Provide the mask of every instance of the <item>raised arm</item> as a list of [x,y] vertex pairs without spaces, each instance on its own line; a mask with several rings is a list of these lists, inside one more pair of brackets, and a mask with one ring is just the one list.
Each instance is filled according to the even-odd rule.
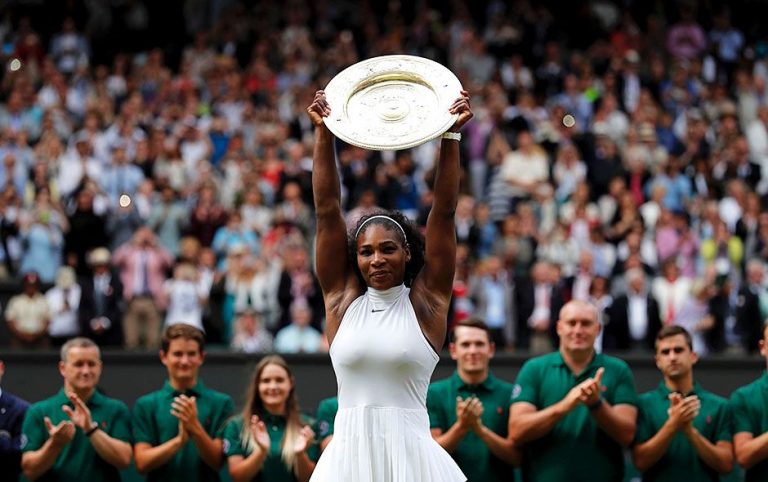
[[[444,137],[441,142],[440,153],[435,175],[433,204],[427,220],[426,229],[425,266],[414,282],[414,287],[419,295],[411,297],[419,314],[426,315],[419,317],[423,329],[433,346],[441,347],[445,338],[446,328],[445,318],[448,311],[452,289],[455,268],[456,238],[454,216],[458,198],[460,170],[459,163],[459,140]],[[449,130],[450,133],[458,133],[463,125],[473,117],[469,102],[468,91],[461,91],[461,95],[452,105],[448,111],[452,114],[458,114],[458,118]],[[426,305],[418,306],[419,300],[426,300]]]
[[318,91],[312,103],[307,110],[309,116],[315,127],[315,143],[313,155],[313,164],[312,181],[315,211],[317,220],[316,237],[316,261],[317,275],[324,297],[327,315],[326,334],[330,343],[335,335],[344,311],[349,304],[342,301],[350,283],[356,283],[347,258],[347,240],[346,227],[342,213],[340,201],[341,194],[340,183],[333,150],[334,136],[323,122],[323,118],[330,115],[331,109],[327,102],[323,91]]

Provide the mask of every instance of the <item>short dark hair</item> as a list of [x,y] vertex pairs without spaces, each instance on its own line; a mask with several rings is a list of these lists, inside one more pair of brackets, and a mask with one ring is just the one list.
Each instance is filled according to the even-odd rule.
[[161,349],[164,353],[168,351],[171,341],[180,338],[197,342],[199,346],[200,352],[204,352],[204,337],[203,332],[193,326],[183,323],[179,323],[168,326],[164,331],[161,338]]
[[663,327],[658,333],[656,337],[656,341],[655,345],[658,346],[658,342],[664,339],[679,335],[683,335],[688,346],[692,350],[693,350],[691,334],[686,329],[681,326],[677,325],[669,325]]
[[471,317],[466,319],[458,321],[451,330],[450,335],[450,342],[453,343],[456,341],[456,330],[460,327],[467,327],[480,329],[486,332],[489,342],[493,343],[493,339],[491,335],[490,329],[486,323],[481,318],[475,317]]

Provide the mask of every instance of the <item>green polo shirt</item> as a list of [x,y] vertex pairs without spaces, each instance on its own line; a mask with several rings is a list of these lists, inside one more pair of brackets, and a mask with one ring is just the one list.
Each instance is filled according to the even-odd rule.
[[[51,470],[41,477],[38,481],[67,481],[80,480],[92,482],[105,481],[121,481],[118,469],[105,461],[97,454],[88,437],[78,428],[72,441],[64,447]],[[27,412],[22,427],[24,452],[36,451],[41,448],[49,437],[44,418],[48,417],[54,425],[69,419],[62,409],[63,404],[73,407],[63,388],[52,397],[32,405]],[[122,402],[105,396],[97,390],[86,404],[91,412],[92,420],[99,424],[100,429],[114,438],[131,443],[130,413],[127,406]]]
[[[580,405],[556,424],[548,434],[524,445],[522,474],[525,482],[617,482],[622,480],[624,468],[622,447],[598,427],[586,406]],[[559,351],[531,359],[522,366],[513,389],[512,403],[528,402],[540,410],[553,405],[563,399],[572,388],[588,378],[594,376],[599,367],[606,368],[602,380],[603,390],[602,396],[610,405],[626,404],[637,406],[637,398],[632,374],[627,364],[620,359],[598,353],[582,373],[575,375],[565,363]]]
[[316,435],[317,441],[320,443],[328,437],[333,435],[335,418],[338,411],[338,397],[332,397],[323,400],[319,403],[316,415],[316,421],[314,430]]
[[[682,433],[678,432],[660,460],[643,474],[643,481],[676,482],[683,480],[718,482],[719,474],[703,462],[692,445]],[[727,400],[703,389],[696,383],[691,394],[698,396],[701,403],[701,411],[692,424],[706,439],[715,444],[720,441],[732,442],[731,421]],[[635,444],[643,443],[652,438],[661,428],[668,419],[669,399],[670,391],[662,381],[657,389],[638,396],[638,421]]]
[[[427,395],[427,405],[430,421],[430,428],[438,428],[446,433],[456,422],[456,398],[477,397],[483,405],[482,422],[490,430],[503,437],[507,437],[510,400],[513,385],[500,380],[490,374],[483,382],[477,385],[469,385],[463,382],[456,370],[451,377],[431,383]],[[461,441],[451,455],[467,477],[468,482],[497,482],[514,480],[514,468],[492,454],[486,445],[475,433],[470,431]]]
[[[252,481],[257,482],[297,482],[292,470],[287,467],[282,459],[282,441],[285,433],[286,419],[282,416],[266,414],[262,419],[266,426],[270,437],[270,451],[260,471]],[[224,457],[237,456],[246,457],[252,453],[253,449],[243,437],[243,416],[237,416],[230,419],[226,424],[223,431],[224,447]],[[312,444],[307,451],[309,458],[315,462],[318,458],[318,445]],[[302,415],[302,425],[311,425],[315,422],[310,418]]]
[[[153,446],[157,446],[177,436],[179,420],[171,414],[171,404],[174,398],[183,393],[175,391],[167,381],[163,388],[143,396],[136,401],[133,412],[133,431],[135,443],[147,443]],[[164,465],[148,473],[147,482],[160,481],[198,482],[219,481],[218,472],[207,465],[200,457],[193,441],[189,441]],[[221,431],[226,420],[233,413],[234,405],[232,399],[228,395],[206,388],[200,379],[197,384],[184,394],[195,397],[199,420],[210,437],[221,438]]]
[[[742,432],[751,433],[755,438],[768,431],[768,372],[761,377],[748,385],[738,388],[731,396],[729,404],[733,421],[733,431],[734,435]],[[763,460],[746,470],[745,482],[763,482],[768,480],[768,458]]]

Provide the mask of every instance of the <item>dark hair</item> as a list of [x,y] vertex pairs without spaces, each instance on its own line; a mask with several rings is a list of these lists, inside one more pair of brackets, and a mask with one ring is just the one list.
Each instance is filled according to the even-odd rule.
[[171,341],[180,338],[197,342],[201,353],[204,352],[204,335],[200,330],[190,325],[182,323],[179,323],[168,326],[164,331],[161,338],[161,349],[164,353],[168,351]]
[[481,319],[477,317],[471,317],[466,319],[456,322],[452,328],[450,332],[450,342],[453,343],[456,341],[456,330],[460,327],[467,327],[480,329],[486,332],[489,342],[493,343],[493,341],[490,330],[487,324]]
[[[376,210],[361,217],[356,224],[354,228],[348,235],[348,257],[356,274],[363,285],[365,284],[357,263],[357,238],[367,230],[370,226],[377,225],[383,226],[389,231],[395,234],[397,238],[401,242],[403,249],[408,249],[410,253],[410,259],[406,264],[404,278],[405,285],[409,287],[425,264],[425,241],[424,237],[415,225],[404,215],[398,211]],[[391,220],[382,217],[370,219],[375,216],[385,216],[391,218]],[[399,224],[403,231],[399,230],[392,220]],[[402,238],[405,232],[406,239]]]
[[669,325],[663,327],[658,333],[656,337],[656,345],[658,345],[658,342],[664,339],[679,335],[683,335],[689,348],[689,349],[693,350],[692,342],[692,338],[690,334],[686,329],[681,326],[677,325]]

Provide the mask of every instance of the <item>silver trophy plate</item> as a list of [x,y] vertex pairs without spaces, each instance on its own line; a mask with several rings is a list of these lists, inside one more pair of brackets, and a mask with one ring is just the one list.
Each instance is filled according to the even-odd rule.
[[370,150],[399,150],[416,146],[438,137],[452,126],[458,116],[449,112],[449,108],[460,95],[462,87],[457,77],[443,65],[425,58],[406,55],[391,55],[371,58],[348,67],[333,78],[325,89],[326,99],[331,109],[331,115],[324,118],[325,124],[333,134],[347,143]]

